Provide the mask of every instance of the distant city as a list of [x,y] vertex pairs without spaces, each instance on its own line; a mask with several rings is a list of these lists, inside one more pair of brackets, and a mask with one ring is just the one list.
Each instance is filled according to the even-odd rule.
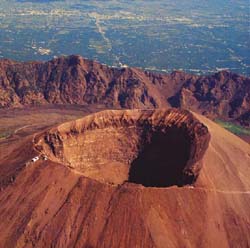
[[93,59],[108,65],[118,67],[131,66],[159,72],[170,72],[174,70],[182,70],[190,73],[201,74],[207,74],[222,70],[227,70],[250,76],[250,11],[249,0],[240,0],[236,1],[230,0],[186,0],[178,1],[178,4],[171,0],[145,1],[139,0],[135,1],[129,0],[105,1],[64,0],[0,0],[0,58],[7,58],[20,61],[47,60],[63,55],[78,54],[89,59]]

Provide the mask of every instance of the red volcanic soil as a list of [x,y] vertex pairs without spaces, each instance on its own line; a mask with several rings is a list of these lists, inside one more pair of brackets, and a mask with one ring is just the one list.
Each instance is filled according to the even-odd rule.
[[[0,241],[3,247],[191,247],[250,247],[250,241],[250,179],[250,145],[217,125],[203,116],[185,111],[172,109],[168,110],[127,110],[105,111],[62,124],[19,140],[9,148],[1,151],[0,170],[1,189],[0,196]],[[39,161],[32,163],[28,162],[36,155],[40,156]],[[46,155],[48,160],[41,159]]]
[[246,142],[250,144],[250,136],[246,135],[239,135],[239,137],[246,141]]

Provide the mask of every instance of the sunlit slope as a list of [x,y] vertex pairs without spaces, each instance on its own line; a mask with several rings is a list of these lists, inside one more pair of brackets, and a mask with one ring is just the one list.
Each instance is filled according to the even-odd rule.
[[[173,186],[167,187],[145,187],[140,184],[125,181],[121,184],[113,184],[87,177],[62,163],[39,159],[39,161],[25,166],[18,164],[18,160],[23,161],[29,161],[33,156],[38,155],[37,151],[28,151],[33,149],[33,137],[27,138],[24,143],[14,148],[15,160],[10,153],[9,158],[4,157],[4,163],[0,163],[2,179],[9,169],[19,165],[19,169],[14,180],[3,187],[0,196],[0,243],[5,247],[169,247],[248,247],[250,243],[249,237],[250,229],[250,185],[249,181],[250,175],[249,167],[250,163],[250,146],[214,123],[199,115],[194,114],[196,118],[208,128],[211,138],[207,149],[202,159],[203,165],[197,180],[193,186],[186,185],[182,187]],[[117,115],[111,111],[106,118],[113,118]],[[88,117],[88,121],[95,118]],[[114,126],[118,127],[114,122]]]

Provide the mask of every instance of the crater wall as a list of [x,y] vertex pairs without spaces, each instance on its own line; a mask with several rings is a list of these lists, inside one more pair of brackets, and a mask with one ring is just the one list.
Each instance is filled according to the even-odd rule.
[[78,120],[63,124],[48,131],[35,138],[35,148],[41,153],[45,155],[51,160],[62,164],[88,177],[107,183],[119,184],[125,181],[151,187],[166,187],[174,185],[181,186],[187,184],[194,184],[202,167],[202,158],[209,144],[210,136],[208,129],[189,112],[184,110],[174,109],[160,109],[156,110],[109,110],[97,113]]

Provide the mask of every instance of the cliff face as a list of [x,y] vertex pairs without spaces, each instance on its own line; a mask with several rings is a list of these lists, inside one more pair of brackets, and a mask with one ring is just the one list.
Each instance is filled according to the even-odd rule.
[[168,99],[172,106],[181,107],[195,110],[200,112],[208,116],[220,116],[229,118],[233,119],[237,119],[243,123],[241,124],[247,124],[246,121],[248,115],[249,117],[250,99],[250,79],[225,71],[206,77],[202,76],[197,79],[191,79],[185,82],[179,92],[178,92],[173,96]]
[[217,117],[230,118],[238,121],[245,125],[247,123],[246,116],[250,109],[250,79],[242,76],[227,72],[220,72],[210,76],[199,76],[191,75],[181,72],[174,72],[170,74],[160,74],[149,72],[145,72],[139,69],[133,68],[124,68],[120,69],[114,68],[84,59],[79,56],[71,56],[55,59],[45,63],[39,62],[21,63],[8,60],[0,60],[0,107],[14,107],[26,105],[55,104],[78,104],[82,105],[87,104],[98,103],[117,108],[147,108],[166,107],[170,106],[175,107],[180,107],[197,111],[211,117]]
[[[127,107],[131,108],[140,107],[154,107],[167,104],[162,100],[155,86],[149,81],[144,73],[136,69],[115,69],[90,61],[84,59],[78,56],[69,56],[71,57],[55,59],[46,63],[30,62],[32,63],[18,63],[3,59],[0,63],[0,97],[0,106],[5,107],[51,103],[56,104],[83,104],[100,103],[117,107]],[[162,81],[161,76],[158,81]]]

